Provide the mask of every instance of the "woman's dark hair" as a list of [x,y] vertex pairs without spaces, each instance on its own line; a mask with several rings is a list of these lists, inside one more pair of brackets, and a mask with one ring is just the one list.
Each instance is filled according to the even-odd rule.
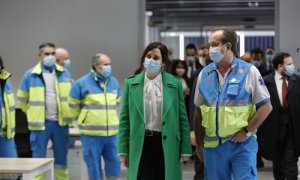
[[0,70],[3,70],[4,68],[2,57],[0,55]]
[[167,63],[168,59],[168,50],[167,48],[163,43],[159,42],[153,42],[149,44],[145,49],[141,57],[140,61],[140,65],[138,69],[136,70],[134,74],[137,74],[143,71],[144,68],[143,64],[146,56],[148,52],[152,50],[152,49],[156,49],[156,48],[160,50],[162,58],[162,63],[165,64]]
[[185,61],[178,59],[176,59],[172,61],[171,70],[171,74],[178,77],[178,75],[176,73],[176,69],[178,65],[178,64],[182,64],[184,66],[185,72],[183,76],[182,76],[187,82],[188,80],[188,79],[187,75],[188,69],[186,61]]
[[285,52],[281,52],[277,54],[276,54],[272,61],[273,63],[273,65],[274,69],[278,69],[279,64],[283,65],[284,63],[284,59],[291,56],[290,55],[290,54]]

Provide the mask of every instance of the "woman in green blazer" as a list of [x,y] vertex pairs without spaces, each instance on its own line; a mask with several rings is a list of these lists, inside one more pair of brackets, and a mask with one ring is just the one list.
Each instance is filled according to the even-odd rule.
[[188,160],[191,154],[191,148],[189,127],[186,112],[184,98],[182,88],[181,81],[170,74],[162,71],[164,65],[168,59],[168,51],[166,46],[159,42],[153,42],[147,46],[141,58],[141,66],[145,69],[138,74],[128,78],[125,81],[120,118],[118,146],[118,152],[122,163],[128,168],[127,175],[127,180],[182,180],[182,161]]

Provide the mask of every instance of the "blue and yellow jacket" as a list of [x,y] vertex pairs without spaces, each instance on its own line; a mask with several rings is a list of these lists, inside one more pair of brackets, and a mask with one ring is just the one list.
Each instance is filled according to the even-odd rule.
[[0,136],[3,137],[10,139],[14,138],[15,132],[15,103],[13,91],[11,83],[9,79],[12,75],[8,72],[3,70],[0,73],[0,81],[1,86],[0,93],[1,91],[0,99],[1,117],[0,122],[1,126],[0,132]]
[[202,125],[205,129],[204,147],[215,147],[223,143],[232,137],[237,132],[248,125],[249,122],[256,111],[256,107],[251,100],[251,95],[245,88],[246,79],[249,73],[250,68],[252,65],[244,62],[235,58],[233,62],[228,76],[225,80],[224,85],[220,90],[219,85],[217,68],[214,62],[203,69],[199,87],[199,91],[203,97],[204,104],[200,106],[202,117]]
[[69,100],[69,104],[73,118],[78,120],[79,129],[81,134],[96,136],[111,136],[117,134],[118,132],[119,119],[117,113],[117,107],[120,101],[121,91],[118,81],[115,77],[111,76],[109,78],[105,78],[101,76],[92,70],[92,71],[81,78],[75,82],[70,94]]
[[[20,107],[26,113],[27,117],[28,124],[29,130],[45,130],[45,83],[43,79],[42,71],[43,71],[41,62],[36,65],[36,66],[26,72],[22,79],[17,95]],[[64,70],[65,69],[61,66],[57,64],[55,66],[56,75],[55,82],[55,87],[57,95],[58,113],[58,121],[60,126],[64,126],[72,123],[73,120],[70,111],[67,100],[69,93],[71,89],[71,76],[69,72]]]

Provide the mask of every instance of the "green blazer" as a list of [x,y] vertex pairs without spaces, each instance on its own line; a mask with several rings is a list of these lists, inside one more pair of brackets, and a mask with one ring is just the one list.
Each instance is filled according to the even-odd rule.
[[[191,154],[190,132],[187,118],[185,105],[181,81],[170,74],[162,72],[163,95],[162,126],[162,142],[164,155],[165,169],[165,180],[182,180],[182,164],[180,161],[180,157],[182,154],[187,155]],[[129,159],[129,165],[127,173],[127,180],[133,180],[137,179],[138,169],[143,147],[145,127],[144,118],[144,98],[143,94],[144,90],[144,82],[145,72],[143,72],[125,80],[124,89],[122,100],[122,105],[120,115],[120,120],[118,140],[118,154],[127,154]]]

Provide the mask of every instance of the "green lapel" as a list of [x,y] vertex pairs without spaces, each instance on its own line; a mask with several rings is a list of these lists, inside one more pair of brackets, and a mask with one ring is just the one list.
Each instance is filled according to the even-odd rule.
[[131,96],[131,97],[135,103],[136,107],[139,112],[140,115],[143,120],[144,118],[144,95],[143,97],[144,84],[145,72],[139,73],[141,74],[136,75],[132,83],[130,83],[129,92],[130,90]]
[[171,75],[165,72],[162,72],[163,90],[163,107],[162,120],[163,120],[165,115],[166,115],[172,104],[174,99],[174,95],[177,95],[177,85],[175,80],[174,82],[174,77]]

